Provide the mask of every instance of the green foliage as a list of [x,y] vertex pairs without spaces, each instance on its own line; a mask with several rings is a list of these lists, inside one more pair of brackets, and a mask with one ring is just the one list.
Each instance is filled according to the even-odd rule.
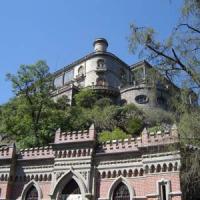
[[103,108],[103,107],[112,105],[113,103],[110,98],[102,97],[103,98],[99,98],[95,103],[95,106],[97,106],[101,108]]
[[71,107],[71,108],[69,112],[69,127],[68,125],[67,130],[72,130],[70,131],[77,130],[83,130],[89,128],[89,126],[90,126],[92,122],[91,123],[91,119],[89,115],[89,110],[78,106],[75,106]]
[[[184,167],[182,169],[182,183],[183,199],[197,199],[199,194],[200,188],[199,160],[200,160],[199,151],[192,151],[188,153],[188,150],[184,147],[187,145],[194,145],[200,148],[199,139],[199,123],[200,117],[199,109],[196,105],[196,108],[188,104],[191,98],[199,98],[200,90],[200,12],[200,4],[198,0],[183,0],[182,12],[180,14],[180,18],[168,38],[164,41],[160,41],[157,36],[156,31],[150,27],[139,27],[135,24],[131,24],[131,34],[129,42],[130,46],[130,50],[134,52],[138,51],[139,55],[150,61],[165,77],[181,88],[180,93],[176,96],[177,90],[171,93],[174,97],[170,103],[171,108],[175,111],[174,117],[169,116],[172,114],[158,111],[150,111],[146,112],[146,124],[155,129],[165,126],[167,123],[171,124],[175,119],[177,124],[179,124],[179,131],[181,139],[181,143],[182,163]],[[173,6],[173,1],[171,5]]]
[[198,94],[200,87],[200,70],[199,66],[200,62],[200,58],[199,54],[200,48],[200,15],[199,9],[200,11],[199,1],[195,0],[184,0],[182,12],[180,16],[180,19],[177,24],[172,31],[171,35],[164,41],[159,41],[156,32],[153,28],[149,27],[139,27],[135,24],[131,24],[131,34],[129,40],[130,50],[135,53],[137,50],[140,56],[150,61],[153,65],[157,67],[161,73],[171,80],[176,84],[178,79],[180,86],[192,89],[195,88],[195,90]]
[[9,79],[12,81],[14,90],[17,96],[6,104],[0,107],[0,116],[1,120],[0,129],[1,133],[6,133],[17,142],[18,146],[23,147],[28,147],[41,145],[45,145],[53,140],[53,135],[56,129],[60,128],[65,131],[80,130],[87,129],[93,122],[98,133],[106,131],[109,131],[109,137],[117,139],[122,139],[130,135],[135,135],[139,134],[144,126],[145,113],[132,104],[122,106],[114,105],[112,101],[108,98],[99,96],[92,90],[86,89],[82,90],[77,94],[75,96],[75,104],[69,107],[69,101],[67,97],[63,96],[55,102],[51,99],[50,90],[51,88],[49,82],[51,82],[51,78],[48,74],[48,68],[44,62],[40,61],[33,65],[21,66],[17,74],[18,75],[9,75]]
[[130,117],[127,121],[127,127],[126,125],[127,132],[133,135],[139,134],[143,127],[143,125],[144,125],[142,120],[138,118]]
[[200,17],[200,4],[198,0],[184,0],[184,4],[182,8],[182,17],[189,18],[187,17],[193,16]]
[[116,128],[112,131],[105,131],[101,132],[98,136],[98,141],[100,142],[104,142],[112,140],[117,140],[122,139],[122,140],[130,137],[130,135],[128,135],[124,132],[118,128]]
[[140,117],[138,118],[143,119],[143,111],[138,108],[133,104],[129,104],[125,105],[119,108],[121,109],[120,111],[120,115],[124,117],[124,118],[135,117]]
[[171,114],[171,112],[160,109],[146,109],[148,110],[144,110],[145,114],[145,124],[150,127],[155,126],[159,126],[163,125],[164,126],[166,124],[171,125],[176,122],[175,121],[174,117],[172,112]]
[[194,108],[196,109],[192,109],[191,112],[185,112],[185,113],[181,115],[180,121],[178,125],[178,128],[181,135],[180,134],[181,141],[182,139],[183,144],[190,144],[196,146],[200,146],[200,137],[199,133],[200,127],[200,109],[198,108]]
[[[195,108],[197,109],[191,109],[190,112],[185,112],[185,113],[181,115],[179,124],[178,128],[179,130],[181,143],[181,147],[182,163],[181,172],[182,190],[186,191],[183,194],[185,199],[195,199],[197,198],[199,194],[200,184],[199,179],[200,181],[200,170],[199,172],[200,166],[200,134],[199,136],[200,125],[199,120],[200,122],[200,108]],[[192,148],[188,148],[188,146],[190,147]]]
[[96,128],[98,131],[107,130],[113,130],[117,123],[116,117],[118,113],[118,106],[113,105],[102,107],[96,106],[91,110],[89,114],[91,119],[92,123],[94,123]]
[[29,105],[24,97],[20,96],[11,100],[6,104],[1,106],[1,115],[0,132],[5,134],[17,142],[17,146],[21,148],[24,147],[32,147],[38,145],[45,145],[53,141],[53,135],[56,129],[60,127],[64,129],[68,123],[68,109],[62,110],[57,108],[61,106],[59,104],[54,102],[50,98],[48,104],[43,105],[37,125],[37,136],[35,133],[33,118],[32,118]]
[[75,98],[76,105],[84,108],[92,108],[92,107],[96,101],[97,100],[97,96],[95,92],[93,91],[95,90],[88,89],[84,89],[82,90],[77,94],[76,94],[74,98]]
[[157,125],[155,126],[150,127],[149,126],[148,131],[151,132],[155,133],[159,131],[164,131],[165,130],[163,126],[159,125]]
[[[123,106],[119,106],[112,104],[111,100],[107,98],[99,98],[101,99],[96,98],[96,100],[89,108],[84,101],[88,102],[88,98],[83,98],[80,103],[75,101],[76,105],[71,107],[70,111],[69,124],[68,129],[72,130],[76,130],[85,129],[89,127],[92,122],[95,126],[97,132],[101,132],[105,130],[113,131],[116,126],[128,134],[138,134],[144,125],[142,121],[143,117],[143,113],[137,108],[132,104]],[[82,94],[78,97],[83,96],[91,97],[91,91],[81,91]],[[75,99],[77,100],[77,95]]]
[[67,96],[65,95],[61,96],[61,97],[57,99],[57,101],[56,105],[58,109],[63,110],[67,110],[65,109],[69,108],[70,105],[69,104],[70,102]]
[[98,98],[96,94],[93,102],[89,107],[88,104],[88,98],[94,97],[94,94],[87,90],[81,91],[81,95],[76,94],[75,101],[76,105],[71,107],[69,122],[70,126],[69,129],[72,130],[83,129],[88,128],[91,123],[94,123],[97,131],[101,132],[105,130],[113,131],[115,127],[118,127],[124,131],[128,134],[133,134],[138,133],[143,125],[142,120],[142,112],[133,105],[127,105],[121,107],[113,104],[111,100],[107,98]]
[[116,117],[117,123],[118,121],[117,126],[122,129],[122,130],[128,134],[135,135],[137,135],[141,129],[142,129],[144,125],[143,121],[144,117],[144,115],[143,111],[139,109],[133,104],[129,104],[124,106],[119,107],[118,112]]
[[12,82],[13,86],[13,90],[17,96],[11,100],[6,104],[1,106],[1,113],[0,132],[7,135],[15,140],[20,148],[23,147],[31,147],[41,145],[45,145],[52,141],[55,130],[60,127],[65,128],[68,123],[68,112],[69,109],[65,102],[63,105],[63,100],[59,100],[56,102],[53,101],[50,94],[51,88],[51,78],[49,74],[49,69],[44,61],[39,61],[35,64],[31,65],[21,65],[16,75],[7,74],[8,79]]

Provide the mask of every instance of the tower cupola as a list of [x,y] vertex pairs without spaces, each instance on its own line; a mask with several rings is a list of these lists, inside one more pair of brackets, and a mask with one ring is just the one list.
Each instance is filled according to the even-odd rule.
[[106,52],[107,51],[108,43],[106,39],[102,38],[98,38],[94,41],[93,45],[94,47],[94,51],[97,52]]

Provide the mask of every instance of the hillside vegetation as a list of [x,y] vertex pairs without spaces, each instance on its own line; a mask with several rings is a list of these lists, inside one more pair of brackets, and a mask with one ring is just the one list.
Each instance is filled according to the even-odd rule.
[[139,109],[133,104],[125,105],[116,105],[108,98],[101,96],[93,90],[88,89],[84,89],[74,96],[73,104],[69,107],[69,101],[67,96],[63,96],[55,102],[51,97],[52,85],[48,67],[44,61],[39,61],[33,65],[21,65],[16,75],[9,74],[8,79],[13,83],[13,90],[15,93],[15,97],[8,102],[0,107],[0,117],[1,121],[0,126],[0,132],[12,141],[16,141],[17,146],[21,148],[31,147],[45,145],[53,141],[55,131],[59,128],[63,131],[70,131],[87,129],[93,123],[98,133],[98,138],[101,142],[114,139],[122,139],[139,135],[144,127],[162,127],[173,123],[173,116],[168,112],[160,110],[152,111],[151,110],[143,111]]

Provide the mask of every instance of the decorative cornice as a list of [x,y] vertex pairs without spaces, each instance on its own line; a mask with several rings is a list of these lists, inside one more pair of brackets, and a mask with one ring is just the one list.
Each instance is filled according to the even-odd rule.
[[53,73],[54,76],[56,76],[63,73],[63,72],[71,70],[73,67],[91,58],[98,56],[108,56],[113,58],[125,66],[130,70],[130,68],[128,64],[127,64],[115,55],[109,52],[93,52],[89,54],[88,54],[85,56],[77,60],[61,69],[58,70]]

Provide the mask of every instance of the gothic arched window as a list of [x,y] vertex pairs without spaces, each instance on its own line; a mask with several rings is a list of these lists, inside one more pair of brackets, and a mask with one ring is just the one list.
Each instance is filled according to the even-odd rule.
[[129,191],[127,187],[124,183],[120,182],[122,183],[119,183],[119,184],[114,191],[113,196],[113,200],[130,200],[130,195]]
[[74,179],[73,179],[68,183],[66,184],[61,193],[58,199],[61,200],[70,198],[68,199],[76,199],[80,198],[81,194],[81,193],[80,189],[78,185]]
[[31,187],[28,191],[26,195],[26,196],[25,200],[38,200],[39,198],[38,197],[38,193],[37,189],[33,186],[31,186]]

